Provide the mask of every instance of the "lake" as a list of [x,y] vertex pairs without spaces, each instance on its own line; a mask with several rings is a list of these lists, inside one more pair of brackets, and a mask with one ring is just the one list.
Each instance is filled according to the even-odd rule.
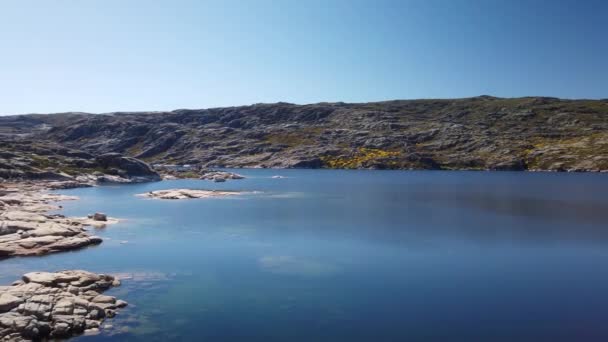
[[[0,261],[0,282],[6,285],[28,271],[53,271],[73,268],[125,276],[122,286],[106,292],[131,303],[115,318],[104,323],[113,325],[100,335],[76,338],[83,341],[120,340],[162,341],[166,340],[277,341],[427,341],[438,340],[471,341],[608,340],[608,174],[487,172],[290,170],[236,170],[248,178],[221,183],[193,180],[181,180],[65,190],[60,193],[79,196],[81,200],[63,202],[62,215],[82,216],[99,210],[124,221],[94,232],[105,239],[101,245],[76,251],[39,257],[17,258]],[[134,194],[168,188],[225,189],[248,191],[236,197],[171,201],[140,198]]]

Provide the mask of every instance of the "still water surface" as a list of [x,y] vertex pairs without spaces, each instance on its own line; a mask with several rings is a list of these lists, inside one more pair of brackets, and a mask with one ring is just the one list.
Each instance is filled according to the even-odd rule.
[[[111,322],[113,327],[99,336],[78,338],[83,341],[118,340],[327,341],[346,340],[353,341],[438,340],[479,341],[600,340],[608,340],[608,175],[539,173],[346,171],[316,170],[237,170],[248,179],[223,183],[188,180],[67,190],[60,192],[81,197],[79,201],[64,202],[63,214],[81,216],[98,210],[125,221],[95,232],[105,239],[102,245],[77,251],[40,257],[10,259],[0,262],[0,282],[9,283],[28,271],[51,271],[75,268],[127,276],[121,287],[107,292],[131,303]],[[168,201],[139,198],[136,193],[172,188],[227,189],[256,192],[229,198]]]

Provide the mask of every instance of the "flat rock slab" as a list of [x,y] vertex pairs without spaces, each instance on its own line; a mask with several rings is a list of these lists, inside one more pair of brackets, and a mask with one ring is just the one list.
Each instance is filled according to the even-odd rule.
[[128,305],[125,301],[118,300],[114,297],[99,294],[111,287],[117,286],[121,283],[113,276],[88,272],[80,270],[70,270],[58,272],[33,272],[25,274],[21,281],[17,281],[11,286],[0,287],[0,341],[21,341],[55,339],[63,339],[90,331],[98,330],[106,317],[115,317],[117,309]]
[[238,195],[242,194],[242,192],[234,191],[201,190],[189,189],[169,189],[167,190],[159,190],[147,192],[148,193],[138,194],[137,196],[159,199],[167,199],[171,200],[178,199],[194,199],[201,198],[224,197]]

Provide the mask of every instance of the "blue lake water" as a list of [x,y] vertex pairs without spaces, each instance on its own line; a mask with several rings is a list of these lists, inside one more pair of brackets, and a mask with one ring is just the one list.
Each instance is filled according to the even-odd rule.
[[[237,170],[248,179],[222,183],[188,180],[67,190],[60,192],[81,197],[79,201],[62,202],[64,215],[82,216],[99,210],[124,221],[94,232],[104,238],[104,244],[78,251],[38,257],[8,259],[0,262],[0,282],[8,284],[26,272],[75,268],[124,275],[123,285],[108,292],[131,303],[116,318],[105,323],[113,325],[101,335],[77,338],[84,341],[111,340],[316,341],[398,341],[437,340],[470,341],[608,340],[608,174],[583,174],[484,172],[283,170]],[[133,196],[146,191],[171,188],[226,189],[257,192],[228,198],[180,200],[153,200]]]

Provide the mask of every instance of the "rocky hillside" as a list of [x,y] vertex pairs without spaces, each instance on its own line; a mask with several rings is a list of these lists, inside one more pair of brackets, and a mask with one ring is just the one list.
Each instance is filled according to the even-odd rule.
[[106,114],[68,113],[48,115],[25,115],[0,117],[0,135],[5,140],[27,139],[40,144],[53,144],[83,151],[94,156],[115,152],[141,159],[154,164],[191,164],[209,167],[283,167],[328,168],[543,170],[595,171],[608,170],[608,100],[564,100],[553,98],[499,98],[482,96],[464,99],[394,101],[356,104],[340,103],[323,103],[304,105],[281,103],[198,110],[178,110],[167,112],[110,113]]
[[108,153],[96,156],[80,150],[68,148],[53,142],[42,140],[15,137],[10,140],[4,136],[0,141],[0,179],[23,179],[68,180],[78,180],[79,184],[95,182],[143,182],[160,180],[160,175],[147,164],[134,158],[121,155],[117,153]]

